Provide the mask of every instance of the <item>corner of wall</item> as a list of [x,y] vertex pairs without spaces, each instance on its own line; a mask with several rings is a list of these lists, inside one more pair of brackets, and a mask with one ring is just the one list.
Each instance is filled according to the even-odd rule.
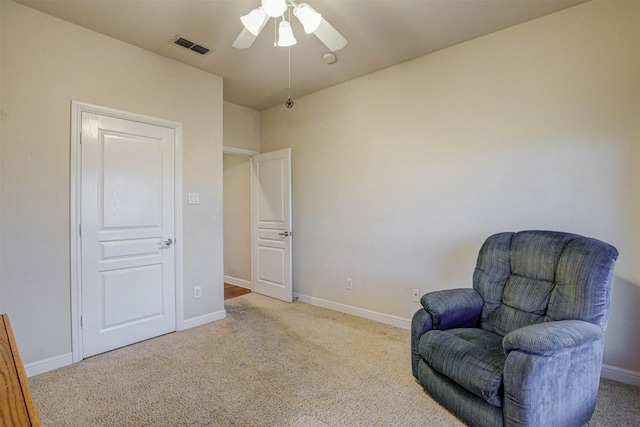
[[223,139],[225,147],[259,153],[261,149],[260,130],[260,112],[249,108],[232,103],[228,101],[224,101],[223,106]]
[[[2,27],[3,29],[2,20],[2,11],[5,2],[0,2],[0,235],[2,234],[1,229],[2,231],[2,126],[4,119],[4,110],[2,102],[2,85],[3,81],[2,76],[3,63],[2,46]],[[0,246],[0,312],[3,312],[2,299],[2,251]],[[0,244],[1,246],[1,239],[0,240]]]

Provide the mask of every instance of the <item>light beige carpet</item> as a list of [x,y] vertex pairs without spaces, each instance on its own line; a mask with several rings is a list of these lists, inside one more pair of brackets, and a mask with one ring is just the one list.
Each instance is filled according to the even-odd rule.
[[[189,330],[167,335],[87,359],[79,363],[31,378],[32,392],[45,426],[290,426],[313,427],[338,426],[463,426],[461,422],[429,397],[412,377],[410,367],[409,331],[301,303],[286,304],[253,293],[226,302],[228,318]],[[619,402],[621,392],[627,398],[626,411],[636,423],[640,415],[637,388],[611,383],[603,399]],[[609,401],[604,408],[600,407],[590,425],[614,425],[611,420],[621,420]]]

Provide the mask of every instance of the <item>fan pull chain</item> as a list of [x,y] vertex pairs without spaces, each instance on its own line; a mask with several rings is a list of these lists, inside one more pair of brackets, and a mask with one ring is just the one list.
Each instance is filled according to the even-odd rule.
[[[288,49],[288,98],[286,102],[285,101],[285,106],[289,109],[293,107],[294,103],[292,99],[291,98],[291,46],[289,46]],[[289,18],[289,22],[291,22],[291,7],[288,8]]]
[[291,48],[289,45],[288,50],[288,98],[286,102],[285,101],[285,106],[288,108],[292,108],[294,104],[294,102],[291,98]]

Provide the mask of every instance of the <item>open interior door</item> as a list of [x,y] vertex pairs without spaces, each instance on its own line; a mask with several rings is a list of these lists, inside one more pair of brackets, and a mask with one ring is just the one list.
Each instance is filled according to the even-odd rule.
[[252,156],[252,245],[253,271],[252,276],[254,293],[255,292],[291,303],[293,297],[292,288],[292,238],[291,215],[291,149],[284,149],[268,153]]

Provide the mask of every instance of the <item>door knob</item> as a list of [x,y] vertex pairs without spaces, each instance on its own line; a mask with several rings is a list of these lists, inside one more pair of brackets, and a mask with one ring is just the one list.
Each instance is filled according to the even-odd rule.
[[289,236],[289,232],[288,231],[285,231],[278,234],[280,235],[278,236],[285,237]]
[[173,244],[173,240],[170,238],[168,238],[159,245],[162,247],[168,247],[172,245]]

